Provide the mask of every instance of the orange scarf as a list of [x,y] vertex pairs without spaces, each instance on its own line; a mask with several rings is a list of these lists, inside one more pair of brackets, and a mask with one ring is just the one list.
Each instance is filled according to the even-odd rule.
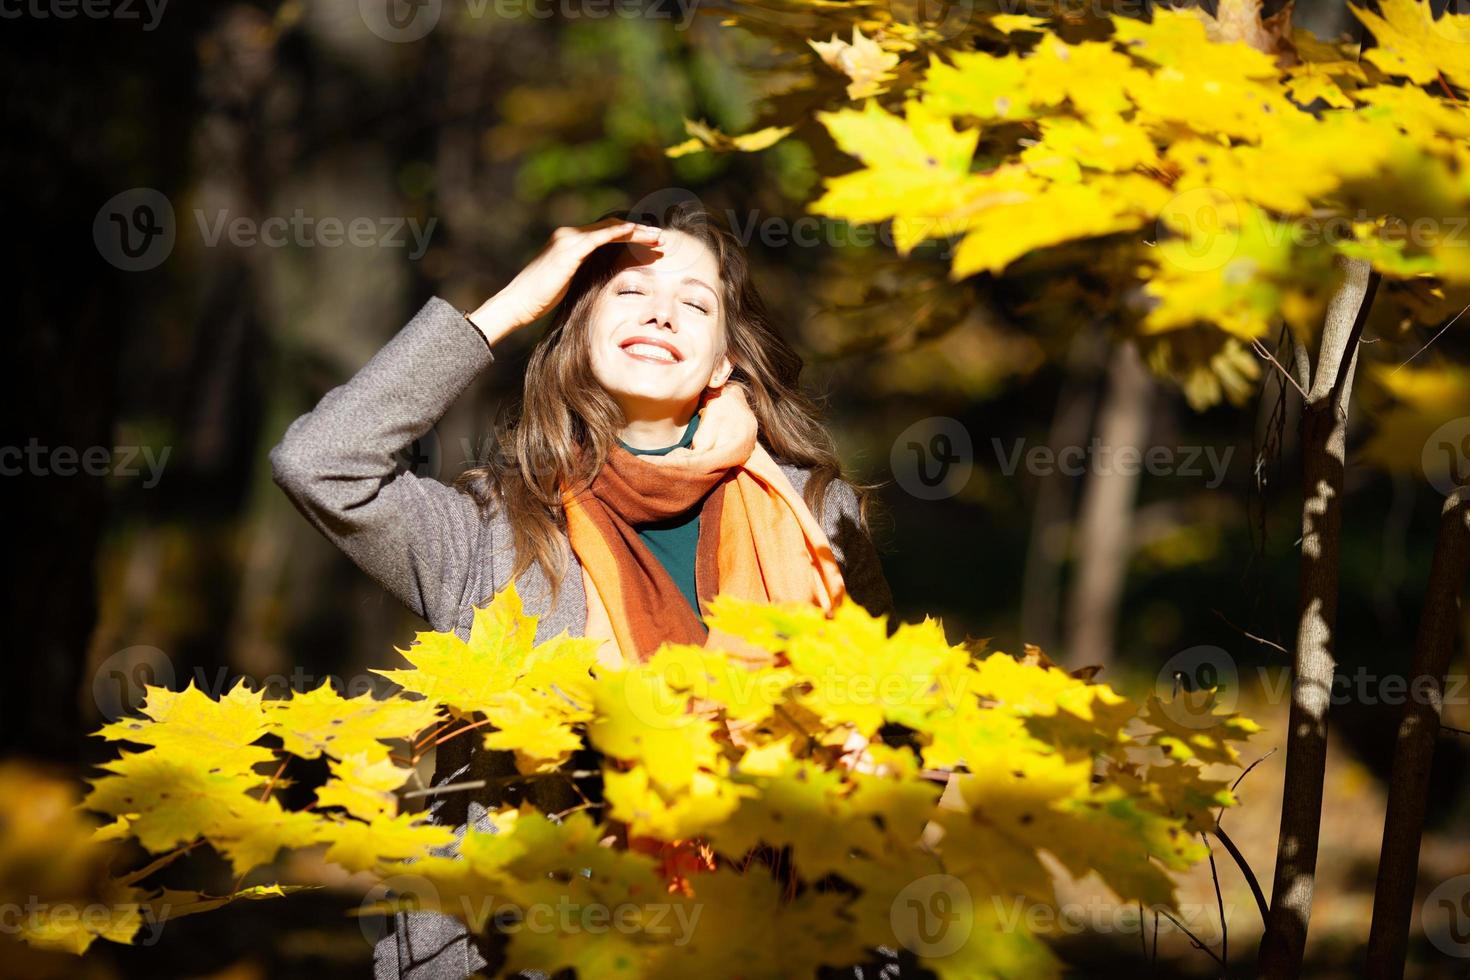
[[562,495],[571,547],[580,560],[587,599],[587,636],[606,639],[598,658],[607,664],[644,662],[663,642],[690,643],[747,655],[757,653],[733,636],[704,628],[673,580],[636,534],[638,525],[679,514],[698,504],[701,518],[696,564],[696,592],[703,611],[717,593],[762,602],[807,601],[830,613],[846,593],[842,576],[826,535],[781,468],[757,440],[757,422],[741,388],[727,384],[705,398],[692,444],[663,455],[635,455],[616,445],[590,486],[574,494],[563,484]]

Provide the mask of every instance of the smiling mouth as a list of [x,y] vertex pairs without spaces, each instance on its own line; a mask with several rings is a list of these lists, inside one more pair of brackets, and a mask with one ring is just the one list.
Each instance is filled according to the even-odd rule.
[[669,364],[675,364],[683,359],[676,352],[665,345],[638,339],[620,345],[623,352],[633,358],[650,363]]

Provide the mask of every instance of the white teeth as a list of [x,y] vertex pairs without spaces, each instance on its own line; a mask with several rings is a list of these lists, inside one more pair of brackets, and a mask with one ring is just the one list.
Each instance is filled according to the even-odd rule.
[[635,343],[623,348],[629,353],[653,357],[671,363],[675,362],[676,358],[667,350],[652,344]]

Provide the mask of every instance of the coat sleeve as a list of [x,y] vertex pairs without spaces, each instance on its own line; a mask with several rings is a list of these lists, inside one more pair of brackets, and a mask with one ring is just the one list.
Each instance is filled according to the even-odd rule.
[[843,574],[849,596],[875,616],[888,615],[890,628],[895,628],[893,598],[874,544],[859,522],[859,504],[856,492],[848,482],[839,479],[832,481],[826,489],[823,525]]
[[474,499],[438,481],[402,470],[394,456],[426,433],[468,385],[494,359],[483,336],[449,303],[436,297],[428,301],[398,334],[346,383],[327,392],[314,409],[294,421],[269,455],[274,479],[308,521],[374,579],[438,631],[453,629],[466,597],[472,560],[485,526]]

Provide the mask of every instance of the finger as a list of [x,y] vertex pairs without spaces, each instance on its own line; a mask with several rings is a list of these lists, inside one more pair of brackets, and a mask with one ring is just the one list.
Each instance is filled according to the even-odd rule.
[[610,216],[590,224],[578,227],[577,231],[588,232],[597,231],[606,228],[624,225],[631,223],[629,219]]
[[652,247],[656,247],[662,244],[662,230],[632,222],[625,223],[589,232],[577,239],[578,251],[584,258],[598,248],[610,243],[620,241]]
[[599,230],[593,234],[600,244],[623,239],[627,239],[638,242],[656,242],[662,239],[662,229],[630,221],[614,226]]

